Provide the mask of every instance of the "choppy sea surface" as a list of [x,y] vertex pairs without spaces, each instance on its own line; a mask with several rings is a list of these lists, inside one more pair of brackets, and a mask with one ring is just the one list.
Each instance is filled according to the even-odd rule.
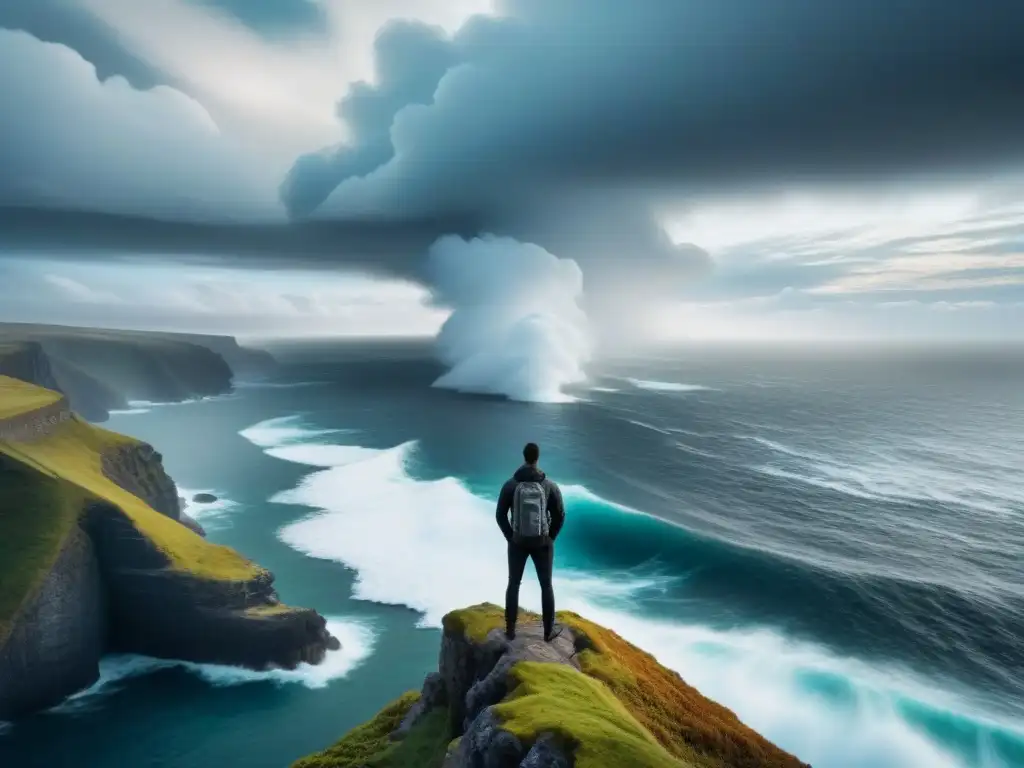
[[[556,601],[620,632],[779,744],[819,768],[1014,768],[1024,765],[1024,362],[1020,349],[899,350],[683,349],[598,363],[572,403],[530,404],[461,395],[429,387],[440,372],[427,348],[414,345],[317,345],[276,349],[286,364],[274,381],[243,383],[233,395],[177,405],[135,404],[107,425],[154,443],[184,492],[212,491],[219,501],[190,507],[216,541],[235,546],[274,571],[283,600],[318,608],[344,645],[321,666],[268,674],[123,656],[105,659],[100,683],[60,707],[0,730],[0,766],[279,766],[328,744],[422,678],[436,664],[440,619],[451,608],[504,597],[504,544],[493,521],[493,498],[529,439],[542,445],[542,467],[564,486],[568,517],[556,554]],[[537,608],[540,590],[527,578],[522,603]]]

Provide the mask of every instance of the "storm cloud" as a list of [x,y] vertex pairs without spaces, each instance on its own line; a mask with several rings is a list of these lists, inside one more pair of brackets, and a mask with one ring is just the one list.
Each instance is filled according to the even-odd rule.
[[[283,189],[292,213],[332,217],[448,211],[471,212],[510,228],[521,208],[527,216],[567,195],[596,190],[662,204],[710,189],[818,180],[870,181],[909,173],[964,173],[1020,160],[1024,122],[1024,53],[1017,36],[1024,23],[1024,5],[1012,0],[992,0],[981,5],[950,0],[918,0],[823,3],[812,0],[730,0],[718,3],[660,0],[504,0],[496,18],[474,17],[450,40],[395,24],[380,35],[377,46],[379,85],[357,89],[340,104],[340,114],[361,124],[354,144],[300,159]],[[337,186],[323,195],[328,176]],[[438,75],[443,59],[454,62]]]
[[1020,159],[1024,121],[1024,53],[1013,32],[1024,25],[1024,6],[1016,2],[987,2],[983,13],[973,4],[931,1],[827,3],[799,0],[771,3],[743,0],[722,3],[506,0],[496,17],[473,18],[451,39],[421,26],[393,23],[377,41],[378,83],[358,87],[343,100],[338,113],[356,128],[353,143],[300,158],[281,189],[293,216],[339,220],[459,217],[489,232],[531,242],[583,264],[588,295],[601,294],[600,303],[641,295],[678,295],[682,285],[708,270],[709,258],[700,248],[676,246],[666,235],[658,217],[698,195],[811,183],[869,185],[898,177],[946,178],[1004,167]]
[[12,205],[28,201],[48,206],[99,211],[109,210],[161,218],[230,219],[240,217],[268,219],[278,215],[279,206],[269,190],[269,181],[257,158],[223,135],[205,108],[184,92],[162,85],[140,91],[119,75],[100,80],[94,66],[65,45],[41,41],[25,32],[0,29],[0,101],[6,106],[0,136],[0,204]]
[[[634,320],[655,302],[759,298],[790,289],[819,301],[884,284],[862,276],[876,259],[882,272],[892,238],[881,237],[868,255],[856,240],[815,229],[816,244],[785,236],[735,243],[730,232],[760,229],[746,222],[790,190],[827,200],[835,189],[858,198],[900,201],[933,189],[984,186],[1000,175],[1020,174],[1024,148],[1024,49],[1018,42],[1024,7],[1018,0],[927,0],[824,2],[813,0],[495,0],[464,0],[455,4],[401,0],[365,6],[336,0],[277,3],[272,10],[234,0],[158,0],[145,13],[131,0],[13,0],[0,8],[0,25],[28,29],[34,36],[6,31],[0,43],[5,69],[5,119],[0,125],[0,246],[29,252],[155,255],[283,269],[328,267],[410,277],[428,284],[427,252],[443,236],[509,238],[576,262],[583,273],[585,311],[600,328]],[[700,225],[702,207],[738,196],[745,202],[711,230]],[[937,260],[921,260],[886,279],[885,291],[909,281]],[[981,203],[963,215],[984,215]]]

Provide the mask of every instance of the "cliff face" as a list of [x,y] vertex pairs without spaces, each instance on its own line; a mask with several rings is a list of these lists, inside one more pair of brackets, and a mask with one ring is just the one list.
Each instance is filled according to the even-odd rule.
[[22,712],[38,710],[57,704],[71,692],[87,687],[98,679],[98,662],[105,646],[106,632],[105,592],[97,559],[90,538],[76,525],[50,571],[34,596],[23,609],[6,643],[0,645],[0,719]]
[[162,465],[162,456],[148,443],[140,443],[125,445],[105,452],[102,456],[102,469],[104,474],[120,487],[126,490],[144,501],[155,510],[177,521],[180,515],[180,501],[175,483],[167,474]]
[[46,389],[56,390],[60,389],[53,374],[49,359],[45,354],[40,343],[32,341],[4,341],[0,336],[0,375],[6,376],[35,384]]
[[[58,390],[66,394],[74,410],[89,421],[100,422],[107,420],[112,410],[125,410],[129,407],[127,398],[110,385],[91,375],[72,363],[58,358],[50,360]],[[41,386],[45,386],[37,381],[31,381]]]
[[130,521],[117,509],[108,504],[94,504],[87,513],[87,529],[98,553],[109,602],[109,646],[113,650],[200,662],[228,664],[260,669],[273,666],[291,669],[300,663],[318,664],[329,649],[339,647],[326,630],[326,621],[313,610],[281,606],[273,587],[273,574],[259,569],[252,578],[240,581],[216,581],[169,569],[166,557],[133,527]]
[[198,397],[222,394],[231,391],[233,371],[223,356],[211,347],[218,347],[230,352],[244,366],[254,369],[274,364],[272,358],[267,363],[259,351],[242,349],[231,337],[212,337],[211,346],[192,341],[203,337],[179,337],[175,335],[0,323],[0,374],[62,392],[68,397],[73,409],[91,421],[105,421],[111,410],[125,408],[129,400],[172,402]]
[[119,393],[127,400],[141,400],[157,402],[172,402],[197,397],[221,394],[230,391],[232,386],[232,371],[221,357],[207,348],[185,342],[142,339],[124,339],[110,334],[49,335],[40,339],[44,350],[48,355],[68,363]]
[[85,424],[71,415],[64,397],[0,376],[0,390],[6,410],[0,413],[0,720],[14,718],[51,705],[95,681],[100,655],[113,650],[189,661],[237,665],[257,669],[320,663],[328,651],[341,647],[316,611],[282,605],[273,588],[273,575],[227,548],[204,541],[180,512],[176,488],[152,446]]
[[228,364],[236,375],[243,378],[261,378],[271,374],[278,368],[278,363],[270,353],[264,350],[241,346],[235,338],[228,336],[218,336],[191,334],[166,334],[168,337],[205,347],[219,354]]
[[487,603],[446,615],[437,671],[427,676],[420,692],[410,692],[325,751],[298,761],[293,768],[492,768],[774,768],[809,768],[744,725],[731,711],[706,698],[650,656],[608,630],[566,611],[559,614],[558,637],[545,643],[537,616],[522,612],[514,641],[504,639],[502,611]]

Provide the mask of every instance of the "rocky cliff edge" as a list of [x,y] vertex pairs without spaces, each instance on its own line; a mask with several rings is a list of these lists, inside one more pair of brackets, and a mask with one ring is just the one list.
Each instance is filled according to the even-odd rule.
[[521,612],[517,637],[511,642],[504,638],[502,612],[496,605],[482,604],[446,615],[437,671],[428,675],[420,691],[404,695],[329,749],[296,762],[293,768],[652,768],[809,768],[743,724],[735,714],[705,697],[648,654],[608,630],[570,612],[559,613],[558,636],[550,644],[542,639],[538,616]]
[[240,347],[233,337],[202,336],[24,324],[0,323],[0,374],[63,393],[76,413],[93,422],[105,421],[112,410],[127,409],[130,401],[172,402],[225,394],[232,391],[235,374],[256,379],[271,374],[277,364],[267,352]]
[[325,620],[313,610],[281,605],[273,587],[274,575],[229,548],[206,542],[180,510],[176,489],[152,446],[87,424],[72,413],[61,395],[0,375],[0,613],[0,720],[14,718],[53,705],[98,679],[98,662],[104,652],[117,651],[258,669],[319,663],[339,642],[327,632]]

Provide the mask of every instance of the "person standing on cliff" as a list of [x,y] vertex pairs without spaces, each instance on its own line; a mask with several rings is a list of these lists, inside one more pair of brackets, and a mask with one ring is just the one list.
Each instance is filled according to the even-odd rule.
[[503,486],[499,495],[496,512],[496,520],[508,544],[508,582],[505,605],[506,638],[514,639],[520,587],[527,559],[533,560],[541,588],[544,637],[547,642],[553,639],[555,606],[552,579],[554,543],[564,523],[565,513],[561,491],[556,483],[548,478],[537,466],[540,450],[537,444],[530,442],[523,448],[524,463]]

